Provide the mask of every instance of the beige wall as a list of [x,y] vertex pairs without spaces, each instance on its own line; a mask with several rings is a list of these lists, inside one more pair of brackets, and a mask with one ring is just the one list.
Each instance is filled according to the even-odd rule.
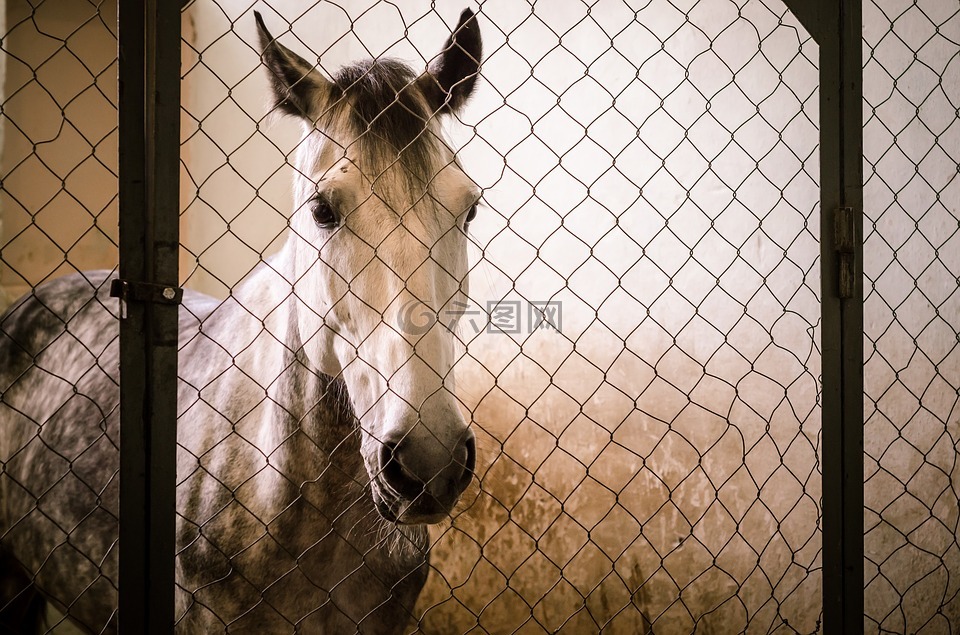
[[4,4],[7,35],[3,41],[6,52],[3,79],[4,106],[0,126],[4,130],[0,165],[4,175],[0,196],[2,262],[0,266],[0,286],[13,299],[42,281],[77,270],[114,267],[117,260],[117,132],[116,7],[106,2],[99,9],[88,3],[56,1],[42,3],[33,10],[25,0],[9,0]]

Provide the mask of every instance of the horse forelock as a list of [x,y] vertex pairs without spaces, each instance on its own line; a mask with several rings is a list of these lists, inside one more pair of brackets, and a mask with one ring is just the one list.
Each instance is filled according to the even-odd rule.
[[[326,120],[328,132],[332,132],[356,159],[364,173],[372,180],[389,180],[399,177],[413,194],[427,194],[444,158],[444,145],[439,135],[439,126],[434,113],[429,110],[426,99],[417,83],[417,75],[407,64],[394,59],[366,60],[343,68],[332,78],[340,95],[328,110]],[[328,130],[336,125],[344,130]]]

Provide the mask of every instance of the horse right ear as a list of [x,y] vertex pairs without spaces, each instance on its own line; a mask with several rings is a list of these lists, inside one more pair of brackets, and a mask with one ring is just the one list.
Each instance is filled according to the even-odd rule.
[[254,10],[263,61],[267,68],[273,91],[276,107],[285,113],[314,121],[319,114],[319,105],[323,103],[332,83],[324,77],[305,60],[279,43],[268,31],[259,12]]

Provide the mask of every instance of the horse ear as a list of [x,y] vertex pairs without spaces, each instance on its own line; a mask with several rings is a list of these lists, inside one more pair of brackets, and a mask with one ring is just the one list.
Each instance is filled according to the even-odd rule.
[[440,52],[431,62],[427,70],[418,80],[419,87],[425,96],[432,111],[440,113],[456,112],[464,105],[474,90],[482,56],[482,42],[476,16],[470,9],[465,9],[461,14],[458,24]]
[[311,121],[315,120],[319,104],[324,101],[323,97],[330,90],[331,82],[325,78],[305,60],[279,43],[268,31],[259,12],[254,10],[263,61],[267,67],[276,105],[284,113],[305,118]]

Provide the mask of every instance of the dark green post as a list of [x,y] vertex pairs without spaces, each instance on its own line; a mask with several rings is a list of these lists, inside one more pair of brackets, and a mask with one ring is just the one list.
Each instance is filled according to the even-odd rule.
[[[120,277],[131,292],[124,301],[126,315],[121,321],[121,414],[119,626],[121,634],[172,634],[174,624],[177,338],[177,304],[163,299],[169,296],[177,298],[179,225],[180,11],[180,3],[143,0],[119,4],[119,59]],[[150,295],[136,292],[153,284],[172,291],[151,300]]]
[[820,46],[821,280],[822,312],[822,430],[821,434],[822,492],[823,632],[827,635],[845,635],[862,632],[864,607],[863,446],[863,234],[862,14],[861,0],[786,0],[786,4]]

